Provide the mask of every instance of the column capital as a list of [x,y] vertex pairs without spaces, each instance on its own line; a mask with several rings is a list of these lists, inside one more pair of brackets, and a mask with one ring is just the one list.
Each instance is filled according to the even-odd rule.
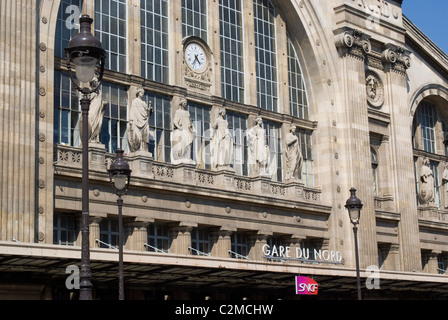
[[383,50],[381,55],[381,59],[385,67],[385,71],[394,71],[401,74],[406,74],[406,70],[410,68],[411,66],[410,51],[405,49],[404,47],[398,46],[394,44],[389,43],[384,45]]
[[371,49],[370,36],[366,34],[362,31],[358,29],[354,29],[349,27],[343,27],[345,28],[340,28],[334,31],[335,37],[335,43],[336,47],[340,50],[341,55],[346,56],[351,56],[360,60],[364,60],[366,54],[370,53]]

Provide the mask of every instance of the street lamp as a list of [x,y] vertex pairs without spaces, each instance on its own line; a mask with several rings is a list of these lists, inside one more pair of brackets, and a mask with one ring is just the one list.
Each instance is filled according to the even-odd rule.
[[111,184],[115,192],[118,196],[117,202],[119,213],[118,211],[119,229],[119,240],[118,238],[119,246],[119,300],[124,300],[124,286],[123,263],[123,256],[122,215],[122,208],[123,202],[122,197],[127,191],[129,186],[131,171],[128,163],[124,160],[123,155],[123,150],[117,148],[116,153],[116,157],[115,161],[111,164],[108,170]]
[[346,202],[345,208],[347,209],[349,214],[350,220],[353,225],[353,229],[355,242],[356,268],[357,280],[357,284],[358,300],[362,300],[360,277],[359,261],[358,244],[357,233],[361,210],[363,206],[360,199],[356,197],[356,189],[352,187],[350,190],[351,194],[350,198]]
[[[100,84],[103,76],[106,54],[99,40],[92,35],[91,30],[91,25],[93,21],[88,15],[82,15],[80,19],[80,32],[71,39],[65,51],[67,66],[72,83],[76,90],[82,93],[82,97],[80,101],[82,113],[82,218],[82,223],[81,232],[82,236],[81,253],[80,288],[80,300],[92,300],[92,289],[90,265],[89,222],[89,181],[88,138],[88,114],[90,106],[89,94],[98,90]],[[96,73],[98,74],[98,82],[96,87],[92,88],[90,84]],[[74,73],[72,69],[72,63],[76,69]]]

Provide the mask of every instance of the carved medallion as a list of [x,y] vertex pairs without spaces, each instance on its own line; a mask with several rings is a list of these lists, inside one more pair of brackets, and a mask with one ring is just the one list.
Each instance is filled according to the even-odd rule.
[[372,72],[368,72],[367,74],[366,81],[366,90],[367,100],[370,106],[377,108],[381,108],[384,102],[384,87],[382,82],[379,76]]

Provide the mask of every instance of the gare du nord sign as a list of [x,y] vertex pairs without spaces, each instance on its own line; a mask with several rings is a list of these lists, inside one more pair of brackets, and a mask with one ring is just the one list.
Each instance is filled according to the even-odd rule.
[[315,249],[295,247],[291,248],[290,246],[280,246],[264,244],[262,247],[263,258],[274,260],[291,260],[314,263],[342,264],[343,257],[340,251],[325,250],[319,249],[320,250]]

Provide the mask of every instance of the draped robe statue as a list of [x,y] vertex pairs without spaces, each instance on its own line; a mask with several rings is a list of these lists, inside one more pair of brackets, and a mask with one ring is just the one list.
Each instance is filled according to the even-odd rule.
[[218,116],[213,123],[212,127],[213,131],[212,142],[212,169],[217,170],[225,168],[226,169],[230,169],[230,166],[233,162],[233,153],[234,151],[233,138],[228,128],[228,123],[225,117],[226,112],[225,108],[219,108]]
[[419,187],[419,196],[420,204],[424,205],[428,205],[434,203],[434,179],[433,172],[428,164],[430,164],[429,160],[426,156],[423,160],[422,165],[420,170]]
[[442,176],[442,182],[444,193],[444,208],[447,209],[448,207],[448,163],[445,163],[444,168],[444,170]]
[[[99,136],[101,129],[104,115],[105,107],[107,103],[106,101],[102,100],[102,92],[98,88],[97,92],[89,93],[90,105],[88,119],[88,141],[91,142],[99,143]],[[96,77],[90,82],[90,87],[94,88],[98,85],[98,81]],[[82,119],[80,119],[79,124],[79,131],[82,136]]]
[[295,134],[296,126],[291,124],[290,131],[286,137],[286,164],[287,168],[285,180],[301,181],[301,173],[303,162],[303,157],[301,152],[298,138]]
[[268,175],[268,170],[267,170],[269,162],[270,154],[269,148],[266,144],[266,136],[265,131],[262,124],[262,119],[259,115],[255,121],[255,126],[248,130],[247,134],[249,150],[249,156],[248,158],[250,170],[251,175],[255,176],[258,175]]
[[151,103],[147,104],[143,100],[144,90],[141,88],[139,88],[136,94],[136,98],[132,102],[129,114],[128,140],[130,152],[143,151],[148,151],[149,137],[149,124],[148,120],[152,112],[152,108]]
[[180,107],[175,113],[173,121],[173,131],[171,134],[172,147],[171,154],[171,162],[174,164],[178,164],[182,163],[189,164],[194,164],[194,162],[191,158],[191,149],[193,141],[194,135],[194,129],[193,124],[190,118],[189,110],[186,110],[187,105],[187,101],[183,98],[180,103]]

